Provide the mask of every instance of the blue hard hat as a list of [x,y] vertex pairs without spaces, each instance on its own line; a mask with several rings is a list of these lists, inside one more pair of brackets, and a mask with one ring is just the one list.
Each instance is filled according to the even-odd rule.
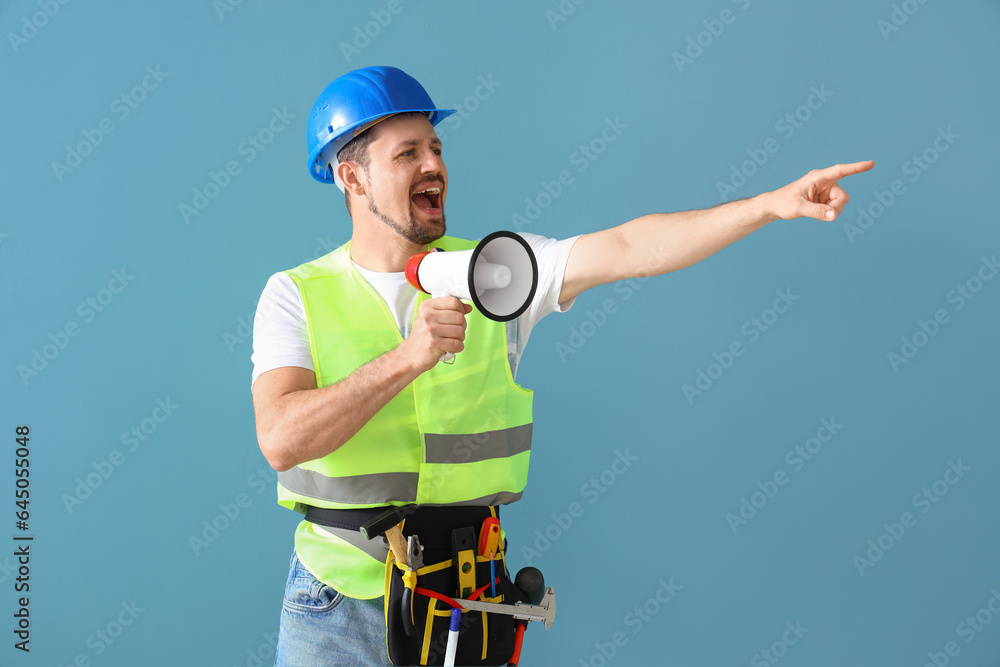
[[341,148],[366,129],[374,121],[392,114],[411,112],[425,112],[433,126],[456,111],[437,109],[427,93],[419,82],[398,68],[382,66],[357,69],[342,75],[329,84],[320,95],[313,106],[307,125],[308,169],[313,178],[322,183],[333,183],[325,163],[319,159],[324,150],[329,147],[326,154],[334,159]]

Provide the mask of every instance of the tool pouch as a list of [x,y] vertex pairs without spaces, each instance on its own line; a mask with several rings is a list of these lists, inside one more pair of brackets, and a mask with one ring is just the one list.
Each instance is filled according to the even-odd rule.
[[[393,665],[442,665],[447,647],[452,606],[426,591],[457,599],[457,582],[451,547],[451,529],[465,525],[473,527],[477,534],[484,518],[497,515],[493,507],[460,508],[467,516],[458,518],[459,523],[434,521],[418,512],[403,523],[403,535],[417,534],[423,548],[424,567],[411,574],[390,553],[386,562],[385,595],[385,611],[388,655]],[[455,665],[506,665],[514,650],[515,622],[511,615],[471,611],[462,611]],[[502,545],[494,557],[496,596],[492,594],[490,583],[491,573],[489,556],[475,556],[475,588],[483,590],[475,600],[512,604],[521,598],[509,577]],[[404,597],[411,603],[404,609]],[[404,595],[408,582],[411,593]]]

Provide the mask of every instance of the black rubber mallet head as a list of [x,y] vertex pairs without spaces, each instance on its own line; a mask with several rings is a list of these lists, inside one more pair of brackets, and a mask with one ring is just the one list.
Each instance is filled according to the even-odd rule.
[[541,572],[535,567],[528,566],[519,570],[515,578],[514,584],[526,597],[529,604],[534,605],[539,604],[545,592],[544,578]]
[[399,526],[403,520],[414,513],[418,506],[413,504],[404,506],[395,506],[389,508],[361,526],[360,531],[365,538],[369,540],[384,534],[397,562],[405,566],[408,566],[407,545]]

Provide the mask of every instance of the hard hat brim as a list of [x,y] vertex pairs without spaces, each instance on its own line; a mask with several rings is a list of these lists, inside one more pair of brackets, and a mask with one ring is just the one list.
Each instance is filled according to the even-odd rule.
[[417,112],[428,114],[429,120],[434,127],[445,118],[455,113],[455,109],[406,109],[372,115],[330,133],[316,145],[309,155],[307,165],[310,173],[315,180],[325,184],[334,184],[334,179],[330,178],[326,164],[320,164],[319,158],[323,151],[329,147],[333,148],[334,156],[349,142],[371,127],[375,121],[394,115]]

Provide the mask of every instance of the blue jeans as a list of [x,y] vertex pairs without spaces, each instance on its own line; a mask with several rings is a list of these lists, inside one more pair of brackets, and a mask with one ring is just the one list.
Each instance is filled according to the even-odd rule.
[[363,600],[348,597],[316,579],[301,563],[293,550],[283,602],[275,667],[321,667],[345,665],[390,665],[385,644],[385,626],[383,598]]

